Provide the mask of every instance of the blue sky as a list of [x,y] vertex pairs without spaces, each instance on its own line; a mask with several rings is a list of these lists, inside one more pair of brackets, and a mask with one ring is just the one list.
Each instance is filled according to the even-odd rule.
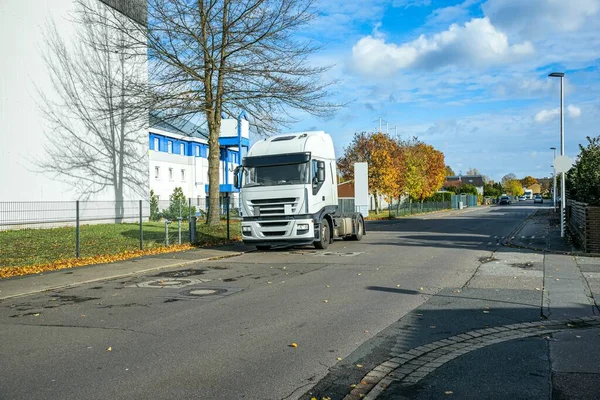
[[324,130],[333,136],[338,157],[357,131],[377,131],[380,116],[388,125],[390,133],[408,137],[416,136],[445,153],[446,161],[457,173],[473,167],[496,181],[508,173],[540,177],[551,176],[552,146],[559,147],[559,79],[546,77],[552,71],[565,71],[565,147],[568,156],[575,157],[586,136],[599,136],[600,106],[600,0],[325,0],[319,6],[321,14],[304,33],[324,47],[310,59],[315,65],[334,65],[323,79],[337,80],[331,100],[350,103],[326,121],[303,114],[291,130]]

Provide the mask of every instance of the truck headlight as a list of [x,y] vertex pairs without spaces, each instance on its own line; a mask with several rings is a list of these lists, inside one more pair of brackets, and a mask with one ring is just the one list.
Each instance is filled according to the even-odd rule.
[[297,226],[297,230],[309,230],[309,224],[298,224]]

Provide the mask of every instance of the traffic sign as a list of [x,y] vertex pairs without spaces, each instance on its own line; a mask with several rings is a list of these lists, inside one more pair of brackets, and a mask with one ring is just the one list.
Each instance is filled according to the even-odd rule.
[[557,173],[566,173],[572,166],[572,161],[569,157],[565,156],[558,156],[554,161],[554,166]]

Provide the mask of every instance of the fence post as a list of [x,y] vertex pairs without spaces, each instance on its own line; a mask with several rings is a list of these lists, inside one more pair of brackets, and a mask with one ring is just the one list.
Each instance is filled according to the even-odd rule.
[[78,199],[76,202],[76,258],[80,258],[80,204]]
[[165,221],[165,240],[166,246],[169,246],[168,226],[168,225],[170,222],[167,218]]
[[188,223],[189,239],[190,243],[193,243],[193,238],[191,226],[192,224],[192,212],[191,214],[192,208],[192,199],[190,198],[188,198]]
[[230,239],[230,225],[229,206],[229,193],[225,193],[226,205],[226,225],[227,237],[227,241],[231,240]]
[[178,219],[178,244],[181,244],[181,231],[182,219],[180,216]]
[[139,241],[140,249],[141,250],[143,250],[143,217],[142,204],[142,200],[139,200],[139,235],[140,243]]

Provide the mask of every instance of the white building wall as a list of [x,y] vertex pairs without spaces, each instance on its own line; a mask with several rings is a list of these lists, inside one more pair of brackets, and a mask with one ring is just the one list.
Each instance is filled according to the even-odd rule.
[[[2,59],[0,63],[0,201],[51,201],[76,200],[82,196],[74,190],[74,185],[57,176],[47,173],[41,173],[34,162],[44,158],[44,147],[47,143],[46,134],[51,134],[39,106],[40,102],[38,90],[51,99],[55,92],[41,50],[45,47],[44,34],[48,22],[54,20],[58,33],[68,41],[74,42],[76,26],[72,19],[75,8],[75,0],[0,0],[0,52]],[[89,200],[115,200],[112,187],[98,193],[90,195]],[[141,199],[140,194],[125,190],[124,199]],[[146,128],[139,130],[140,140],[147,136]],[[143,156],[147,151],[147,146],[141,146],[137,149]],[[73,144],[65,142],[65,147]],[[88,0],[100,4],[97,0]]]

